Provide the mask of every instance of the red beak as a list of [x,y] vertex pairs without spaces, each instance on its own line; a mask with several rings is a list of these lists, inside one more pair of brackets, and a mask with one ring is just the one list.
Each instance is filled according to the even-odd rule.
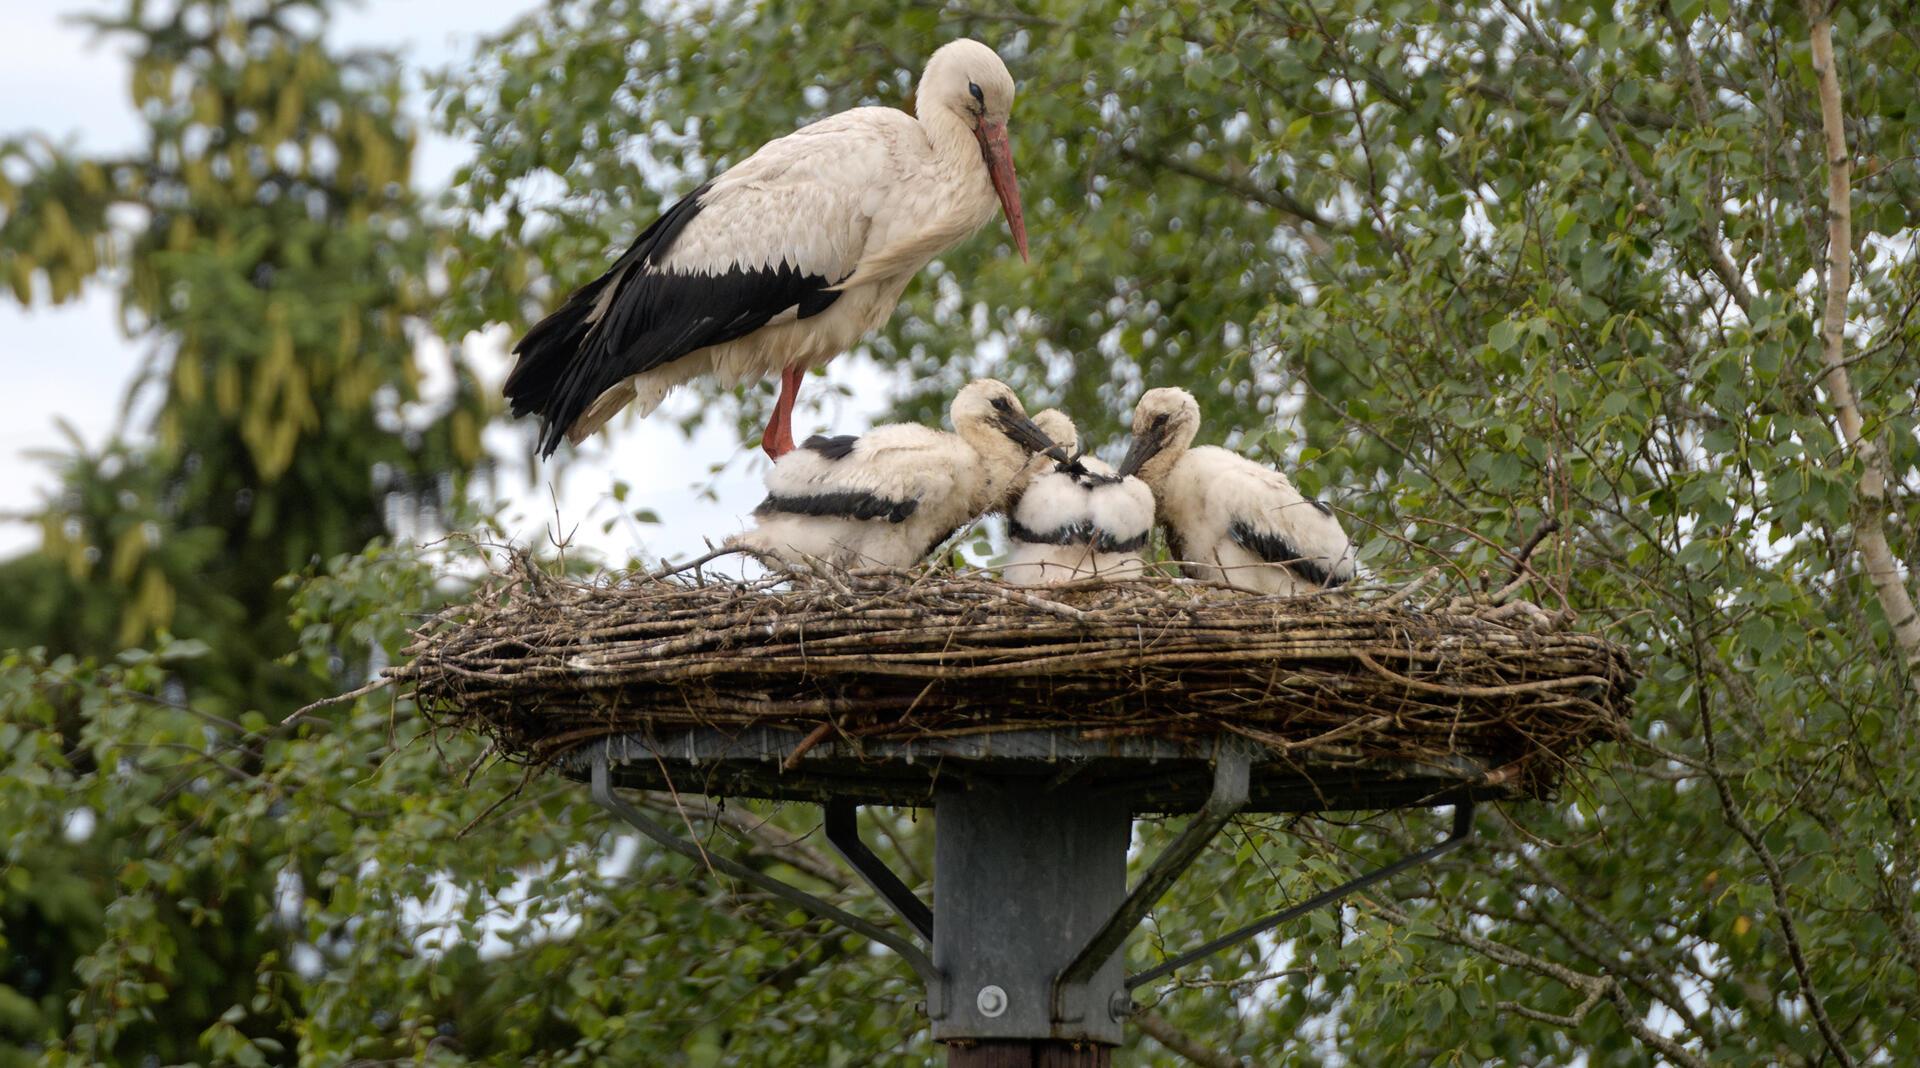
[[982,121],[976,125],[976,133],[990,178],[1001,204],[1017,248],[1024,262],[1028,259],[1028,245],[1016,174],[1004,125]]

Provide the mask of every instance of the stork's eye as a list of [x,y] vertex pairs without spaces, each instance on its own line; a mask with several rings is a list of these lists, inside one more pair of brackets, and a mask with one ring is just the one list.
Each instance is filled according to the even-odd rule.
[[994,397],[990,403],[994,408],[1004,413],[1011,413],[1012,407],[1010,400],[1005,397]]
[[1163,413],[1155,416],[1152,423],[1153,428],[1158,429],[1162,428],[1168,423],[1168,416]]
[[976,83],[969,81],[969,91],[976,102],[977,106],[983,112],[985,108],[984,95],[982,90]]

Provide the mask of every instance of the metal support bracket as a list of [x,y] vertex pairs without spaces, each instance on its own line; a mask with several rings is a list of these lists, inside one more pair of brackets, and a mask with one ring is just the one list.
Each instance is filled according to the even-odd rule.
[[929,956],[910,940],[852,914],[783,881],[728,858],[709,852],[699,845],[677,835],[615,794],[611,786],[607,756],[600,752],[591,761],[591,795],[596,802],[653,841],[707,869],[739,879],[795,905],[808,912],[864,936],[896,953],[910,965],[926,987],[928,1016],[937,1019],[945,1015],[945,983]]
[[859,837],[856,803],[836,797],[826,802],[824,824],[827,839],[840,855],[895,912],[924,939],[931,942],[933,935],[933,912]]
[[1212,794],[1176,840],[1159,855],[1121,904],[1054,979],[1052,994],[1053,1019],[1072,1022],[1082,1018],[1081,998],[1072,997],[1123,945],[1127,937],[1187,869],[1226,823],[1248,803],[1250,764],[1248,753],[1238,748],[1223,749],[1215,764]]
[[1272,929],[1288,921],[1337,902],[1351,894],[1432,860],[1464,843],[1472,833],[1474,803],[1469,799],[1453,805],[1451,832],[1445,839],[1428,848],[1318,894],[1298,904],[1277,912],[1127,978],[1122,1002],[1114,1007],[1131,1012],[1131,991],[1212,954]]

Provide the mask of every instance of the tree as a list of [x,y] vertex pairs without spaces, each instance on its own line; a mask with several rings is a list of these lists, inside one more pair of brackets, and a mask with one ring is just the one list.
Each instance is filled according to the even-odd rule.
[[[1920,457],[1915,427],[1916,34],[1897,6],[1865,0],[1822,11],[1717,0],[1640,5],[1408,3],[869,5],[829,0],[643,8],[613,0],[560,0],[441,80],[440,119],[477,153],[459,185],[440,330],[527,320],[587,277],[666,199],[798,121],[859,102],[902,104],[931,42],[965,31],[997,45],[1022,85],[1013,131],[1036,243],[1030,268],[989,237],[967,243],[919,281],[873,350],[919,383],[900,410],[923,418],[987,354],[1032,403],[1064,402],[1094,441],[1114,434],[1141,384],[1195,387],[1211,439],[1273,456],[1342,508],[1377,579],[1436,573],[1469,591],[1551,518],[1530,592],[1634,643],[1646,673],[1629,739],[1597,757],[1557,804],[1509,805],[1480,819],[1478,845],[1186,978],[1146,992],[1141,1057],[1272,1063],[1900,1064],[1920,1050],[1920,855],[1911,608]],[[472,738],[426,739],[417,709],[383,695],[274,731],[276,714],[205,731],[199,695],[155,715],[151,661],[96,669],[22,656],[0,675],[0,733],[72,710],[90,765],[35,727],[12,735],[0,799],[12,858],[46,846],[75,804],[107,805],[122,784],[91,769],[134,763],[151,832],[118,837],[123,878],[69,940],[96,947],[58,988],[81,1010],[50,1028],[81,1061],[102,1024],[152,1009],[156,981],[220,990],[174,966],[183,890],[161,891],[179,852],[212,873],[273,871],[289,934],[253,959],[259,997],[200,1029],[209,1058],[244,1060],[249,1038],[291,1035],[308,1061],[922,1063],[928,1053],[903,968],[650,849],[628,852],[575,785],[492,762]],[[1249,821],[1178,888],[1141,963],[1386,859],[1429,831],[1419,814],[1359,821]],[[339,649],[400,649],[406,626],[463,568],[444,557],[380,549],[338,557],[290,584],[301,665],[320,679]],[[803,839],[809,815],[688,809],[695,829],[823,892],[843,877]],[[930,837],[905,813],[872,816],[923,871]]]
[[[21,302],[68,301],[98,274],[119,285],[123,326],[151,350],[127,405],[153,417],[95,454],[77,448],[60,462],[63,485],[41,514],[42,550],[0,565],[0,648],[37,646],[10,675],[8,726],[28,767],[8,808],[14,833],[0,906],[9,963],[0,968],[0,1042],[36,1045],[66,1036],[83,1063],[149,1054],[169,1061],[194,1060],[224,1012],[255,997],[255,971],[283,959],[290,940],[273,922],[277,844],[263,835],[216,859],[200,847],[206,783],[181,768],[182,756],[215,747],[205,764],[237,782],[257,782],[262,754],[221,748],[334,686],[340,673],[279,661],[296,646],[282,576],[385,535],[393,510],[435,513],[460,500],[488,407],[460,367],[450,396],[421,397],[414,348],[432,298],[426,272],[430,237],[408,175],[415,133],[400,109],[400,70],[391,55],[331,53],[321,39],[327,5],[313,0],[182,0],[89,20],[97,31],[132,42],[131,98],[148,125],[146,144],[125,156],[88,159],[37,136],[0,141],[0,270]],[[278,999],[279,1012],[254,1012],[236,1040],[292,1046],[294,1017]],[[168,658],[114,667],[110,657],[157,639]],[[365,645],[333,650],[334,664],[364,662]],[[69,999],[78,982],[98,997]]]
[[21,302],[70,300],[90,277],[118,262],[122,321],[152,352],[131,393],[155,412],[141,439],[65,460],[64,489],[43,513],[43,553],[7,568],[9,601],[25,606],[8,643],[51,642],[61,649],[95,654],[139,643],[160,629],[207,640],[211,650],[201,684],[224,686],[237,705],[267,707],[314,695],[313,682],[273,669],[272,658],[291,645],[279,577],[385,534],[389,508],[436,511],[460,499],[464,477],[480,460],[478,432],[489,408],[460,365],[449,397],[421,398],[414,346],[433,301],[426,270],[430,237],[408,177],[415,134],[401,110],[400,70],[391,55],[329,53],[320,36],[328,4],[314,0],[184,0],[166,5],[132,3],[123,17],[89,19],[97,31],[134,42],[131,98],[150,126],[146,146],[122,158],[78,158],[41,138],[0,142],[0,270]]

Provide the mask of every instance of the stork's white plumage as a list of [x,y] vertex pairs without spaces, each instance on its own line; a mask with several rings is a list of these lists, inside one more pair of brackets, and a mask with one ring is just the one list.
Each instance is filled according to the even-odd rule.
[[[1152,492],[1140,478],[1118,476],[1112,467],[1092,456],[1080,455],[1068,461],[1047,464],[1026,480],[1016,501],[1008,508],[1011,549],[1001,574],[1006,581],[1020,585],[1051,585],[1092,577],[1117,578],[1136,577],[1145,570],[1144,551],[1154,522],[1155,506]],[[1077,446],[1077,430],[1066,416],[1051,408],[1036,415],[1034,421],[1053,442],[1070,451]]]
[[769,494],[755,511],[756,529],[735,536],[730,543],[788,561],[824,560],[842,566],[911,567],[962,526],[1002,506],[1034,453],[1051,445],[1027,415],[1009,386],[984,378],[963,387],[950,406],[953,434],[909,423],[879,426],[860,436],[813,437],[775,462],[765,478]]
[[1220,447],[1189,448],[1199,426],[1199,407],[1190,393],[1173,387],[1149,390],[1135,408],[1132,447],[1118,470],[1137,474],[1152,488],[1172,554],[1187,576],[1257,592],[1295,595],[1346,583],[1354,574],[1354,549],[1328,505],[1304,497],[1283,474]]
[[852,108],[777,139],[667,209],[602,277],[583,287],[521,340],[504,390],[514,415],[539,414],[541,455],[551,455],[563,436],[577,444],[629,403],[645,416],[678,384],[706,374],[732,385],[780,373],[783,387],[761,444],[775,459],[792,447],[791,410],[801,378],[889,319],[912,275],[1003,210],[1022,258],[1028,253],[1023,218],[1006,132],[1015,86],[1002,61],[984,44],[961,38],[938,49],[929,60],[916,95],[915,115],[884,107]]

